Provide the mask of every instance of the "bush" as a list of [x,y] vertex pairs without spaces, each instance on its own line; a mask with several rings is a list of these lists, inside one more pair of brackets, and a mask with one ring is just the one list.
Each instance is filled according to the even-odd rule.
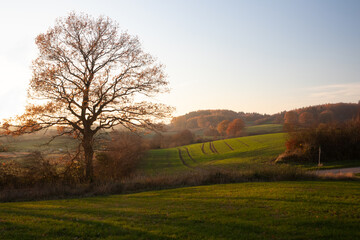
[[69,152],[69,154],[62,157],[61,157],[60,161],[65,163],[64,164],[64,169],[62,173],[61,174],[61,179],[63,184],[69,185],[73,185],[80,184],[86,182],[85,175],[85,170],[86,166],[85,161],[83,155],[83,153],[79,150],[73,157]]
[[151,149],[166,148],[174,147],[191,144],[195,142],[194,136],[192,132],[190,130],[186,129],[181,131],[180,131],[175,134],[171,135],[167,135],[157,134],[150,140],[148,140],[148,144]]
[[28,187],[36,185],[40,185],[49,184],[53,183],[59,180],[59,176],[56,171],[56,165],[52,164],[47,160],[45,160],[40,152],[33,152],[24,159],[22,164],[15,161],[8,161],[0,164],[0,186],[10,188],[17,188]]
[[7,152],[8,150],[8,149],[4,144],[0,143],[0,152]]
[[290,160],[292,154],[294,158],[316,162],[318,158],[319,151],[319,147],[321,147],[321,157],[322,161],[337,160],[343,160],[360,159],[360,120],[353,120],[345,123],[330,123],[326,124],[322,123],[315,127],[303,128],[289,133],[289,137],[286,143],[287,153],[287,158]]
[[117,180],[128,176],[132,174],[136,169],[138,165],[139,161],[147,149],[145,143],[141,137],[137,135],[130,133],[122,132],[120,133],[114,133],[111,141],[107,145],[105,151],[101,152],[96,155],[96,159],[95,174],[98,180],[98,181],[111,180]]
[[40,152],[36,151],[28,155],[28,156],[24,161],[25,167],[24,165],[25,171],[26,173],[24,177],[25,177],[30,185],[38,184],[51,183],[57,181],[59,176],[58,175],[56,170],[57,168],[55,164],[51,164],[48,159],[47,161]]

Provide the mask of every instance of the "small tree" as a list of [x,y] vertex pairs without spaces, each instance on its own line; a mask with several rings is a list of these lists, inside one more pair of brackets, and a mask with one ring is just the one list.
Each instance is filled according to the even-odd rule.
[[297,113],[293,111],[288,111],[290,112],[286,112],[284,116],[284,126],[285,130],[290,131],[292,131],[297,128],[298,124],[298,115]]
[[211,127],[207,128],[204,130],[204,136],[208,136],[215,137],[219,136],[219,134],[217,130]]
[[171,146],[178,146],[190,144],[194,142],[194,136],[192,132],[190,130],[186,129],[179,132],[173,136],[172,136],[170,140],[171,144]]
[[218,131],[220,135],[225,136],[226,134],[226,129],[227,129],[230,122],[229,120],[224,120],[220,122],[217,126],[217,131]]
[[152,56],[144,52],[137,37],[132,36],[125,32],[120,31],[118,25],[110,19],[105,17],[100,17],[96,19],[84,14],[78,15],[72,12],[68,17],[58,19],[54,27],[49,29],[48,32],[37,36],[36,43],[39,49],[39,55],[32,65],[33,74],[28,92],[30,99],[41,100],[27,106],[24,114],[15,120],[21,124],[15,125],[9,121],[4,123],[3,127],[8,134],[20,134],[34,132],[54,126],[58,126],[59,135],[72,134],[80,140],[84,153],[86,169],[85,174],[87,181],[93,181],[93,174],[94,136],[102,129],[108,129],[121,125],[132,130],[138,127],[153,128],[157,126],[151,121],[155,118],[168,117],[171,109],[163,105],[146,102],[135,103],[134,98],[139,94],[150,96],[166,91],[167,82],[162,65],[156,62]]
[[243,128],[244,130],[245,125],[242,119],[234,119],[233,121],[229,123],[227,130],[226,128],[226,133],[229,137],[233,137],[240,136],[242,132]]
[[322,123],[330,123],[334,121],[334,113],[330,110],[326,110],[322,112],[321,112],[319,116],[319,122]]
[[312,126],[315,122],[313,114],[309,112],[304,112],[302,113],[301,113],[298,120],[299,120],[299,124],[303,125],[301,126],[305,126],[307,127]]

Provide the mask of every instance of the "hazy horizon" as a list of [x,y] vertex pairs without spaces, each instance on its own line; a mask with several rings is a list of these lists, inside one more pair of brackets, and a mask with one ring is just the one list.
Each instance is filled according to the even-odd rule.
[[154,56],[165,65],[171,90],[169,94],[160,95],[153,100],[168,104],[177,108],[175,116],[198,110],[209,109],[227,109],[235,111],[267,113],[272,114],[301,107],[328,103],[349,102],[357,103],[360,98],[360,28],[360,1],[347,0],[343,1],[287,1],[283,0],[269,1],[140,1],[111,1],[105,0],[100,3],[96,1],[64,1],[57,5],[47,1],[24,1],[3,3],[0,13],[0,18],[4,36],[0,41],[0,67],[2,74],[0,78],[0,99],[2,103],[0,109],[0,120],[21,113],[26,102],[26,89],[31,78],[31,61],[37,57],[37,49],[34,40],[38,34],[46,32],[48,28],[53,26],[56,18],[65,16],[71,11],[88,13],[94,17],[105,15],[118,22],[121,28],[139,37],[146,51]]

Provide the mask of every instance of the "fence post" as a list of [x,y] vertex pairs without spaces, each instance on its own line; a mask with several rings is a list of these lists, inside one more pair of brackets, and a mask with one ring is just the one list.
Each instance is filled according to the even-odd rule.
[[321,161],[321,146],[319,146],[319,155],[318,162],[318,166],[322,166]]

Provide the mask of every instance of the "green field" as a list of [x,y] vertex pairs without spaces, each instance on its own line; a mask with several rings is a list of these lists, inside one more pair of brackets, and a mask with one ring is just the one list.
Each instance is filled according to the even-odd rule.
[[150,173],[186,171],[196,167],[212,166],[233,167],[237,168],[241,167],[245,167],[252,164],[256,164],[268,162],[275,159],[278,155],[284,151],[285,135],[285,133],[272,134],[260,135],[236,138],[196,144],[167,149],[150,150],[147,155],[142,161],[140,169],[143,171]]
[[279,133],[284,131],[283,126],[282,124],[261,124],[263,125],[259,125],[249,126],[245,128],[245,132],[249,135],[267,134],[272,133]]
[[360,182],[268,182],[266,183],[247,183],[205,186],[146,192],[133,194],[76,199],[13,203],[0,203],[0,239],[158,239],[325,239],[360,239],[359,221],[360,217]]

